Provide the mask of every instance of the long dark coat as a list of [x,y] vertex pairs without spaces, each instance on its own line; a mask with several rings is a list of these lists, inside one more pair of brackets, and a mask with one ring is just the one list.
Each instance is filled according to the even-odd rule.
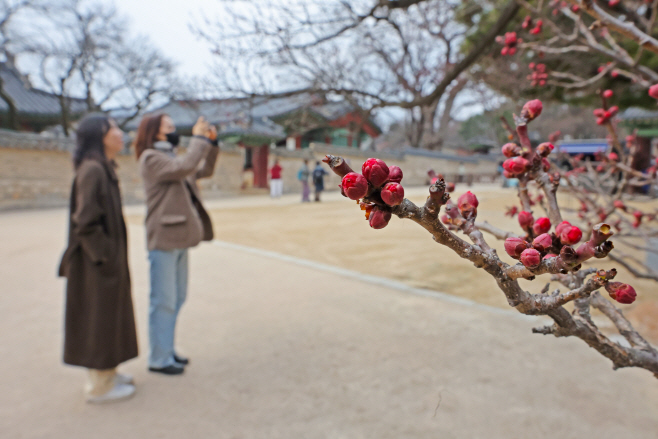
[[96,369],[110,369],[138,355],[137,341],[127,251],[127,233],[122,213],[121,198],[117,177],[111,164],[105,161],[86,159],[78,166],[72,188],[70,206],[69,243],[60,264],[59,275],[67,277],[65,322],[64,363]]

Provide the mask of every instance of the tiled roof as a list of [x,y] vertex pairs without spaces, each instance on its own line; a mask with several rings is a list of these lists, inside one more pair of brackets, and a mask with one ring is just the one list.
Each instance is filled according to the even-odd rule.
[[[33,88],[21,78],[18,72],[3,63],[0,63],[0,76],[2,79],[4,91],[12,98],[20,114],[39,116],[54,116],[59,114],[61,110],[57,96],[47,92]],[[70,110],[72,114],[80,114],[86,112],[86,102],[82,99],[77,99],[73,98],[71,101]],[[0,99],[0,112],[8,112],[8,105],[4,100]]]
[[[333,120],[349,112],[352,108],[350,104],[346,102],[315,103],[314,97],[307,93],[287,97],[266,99],[267,98],[208,100],[181,100],[171,101],[151,113],[167,113],[178,127],[191,127],[199,116],[204,116],[210,123],[219,125],[242,124],[247,125],[251,119],[252,125],[260,123],[256,121],[274,118],[303,109],[307,109],[328,120]],[[138,117],[126,126],[130,129],[135,129],[140,121]]]
[[620,119],[628,121],[636,121],[643,120],[654,121],[658,120],[658,110],[650,110],[642,108],[634,107],[630,107],[623,111],[620,115]]

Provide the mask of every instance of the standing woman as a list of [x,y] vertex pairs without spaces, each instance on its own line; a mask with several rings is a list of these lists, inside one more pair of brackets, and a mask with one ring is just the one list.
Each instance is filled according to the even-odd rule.
[[150,266],[149,351],[149,371],[171,375],[182,374],[189,360],[177,354],[174,348],[175,328],[178,315],[187,295],[188,271],[188,249],[213,238],[212,222],[202,204],[196,183],[197,179],[209,177],[213,174],[219,151],[216,140],[217,132],[201,116],[193,127],[188,152],[178,156],[174,151],[179,139],[173,121],[167,114],[144,117],[140,124],[135,142],[135,148],[145,188],[147,209],[146,227]]
[[86,387],[87,402],[96,403],[113,401],[130,397],[135,391],[131,376],[118,374],[116,369],[119,364],[137,356],[138,352],[128,262],[126,229],[122,212],[121,197],[113,159],[123,148],[123,133],[118,127],[115,121],[103,115],[90,115],[81,120],[77,131],[74,161],[75,175],[70,200],[69,242],[59,267],[59,275],[67,277],[64,353],[64,363],[88,368],[88,381]]

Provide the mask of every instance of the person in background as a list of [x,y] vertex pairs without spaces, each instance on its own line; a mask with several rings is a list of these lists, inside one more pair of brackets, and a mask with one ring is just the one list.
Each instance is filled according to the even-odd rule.
[[189,360],[178,353],[174,347],[177,318],[187,296],[188,274],[188,249],[213,238],[213,232],[211,220],[201,201],[197,180],[212,176],[219,152],[216,129],[200,117],[192,129],[193,136],[185,153],[177,156],[174,150],[180,140],[172,120],[168,115],[145,116],[140,123],[135,142],[135,149],[145,189],[147,209],[145,222],[146,226],[148,254],[150,265],[149,354],[148,363],[149,371],[171,375],[182,374]]
[[276,198],[281,197],[283,188],[283,182],[281,178],[281,174],[282,168],[279,163],[279,159],[275,159],[274,164],[270,171],[271,176],[270,185],[271,193],[271,197]]
[[321,166],[321,162],[317,160],[316,165],[313,171],[312,176],[314,186],[315,190],[315,201],[320,202],[321,193],[324,189],[324,176],[329,173]]
[[308,165],[308,159],[304,159],[304,161],[298,172],[297,179],[301,182],[302,186],[302,202],[310,202],[310,189],[308,180],[310,176],[310,171]]
[[102,115],[89,115],[80,122],[76,135],[76,147],[73,157],[75,175],[71,192],[68,246],[60,262],[59,275],[67,277],[64,338],[64,363],[88,368],[88,379],[85,390],[87,403],[100,403],[122,400],[133,395],[135,391],[132,377],[117,373],[117,365],[138,356],[138,349],[128,261],[126,226],[124,222],[118,178],[115,172],[114,158],[123,148],[123,133],[114,120]]

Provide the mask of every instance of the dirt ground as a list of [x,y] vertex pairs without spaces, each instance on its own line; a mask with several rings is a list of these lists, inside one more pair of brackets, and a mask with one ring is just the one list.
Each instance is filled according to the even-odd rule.
[[[222,202],[221,208],[211,209],[217,239],[264,249],[401,281],[415,287],[432,289],[501,308],[509,308],[504,296],[488,273],[474,268],[470,262],[456,257],[451,250],[434,242],[426,231],[411,221],[393,218],[385,229],[374,230],[369,227],[363,213],[355,203],[334,192],[326,194],[322,203],[300,203],[296,196],[291,195],[275,200],[258,197],[251,199],[236,199],[234,203]],[[626,270],[608,261],[594,260],[592,266],[605,269],[615,266],[619,272],[617,280],[631,283],[638,292],[638,300],[633,305],[624,305],[622,309],[635,325],[654,342],[658,342],[658,290],[655,282],[633,278]],[[504,216],[507,206],[519,205],[515,189],[504,189],[496,185],[477,185],[470,188],[479,198],[478,217],[506,230],[520,232],[517,220]],[[546,275],[532,281],[520,280],[522,287],[537,294],[549,279]],[[407,188],[406,197],[419,204],[425,201],[427,188]],[[487,241],[510,263],[515,262],[505,254],[502,243],[489,236]],[[577,209],[578,201],[568,196],[561,196],[561,206],[566,209]],[[469,188],[457,186],[455,198]],[[544,216],[543,210],[536,206],[535,217]],[[141,222],[141,215],[130,217],[135,224]],[[604,327],[609,323],[603,318],[600,322]],[[561,286],[555,283],[550,291]]]

